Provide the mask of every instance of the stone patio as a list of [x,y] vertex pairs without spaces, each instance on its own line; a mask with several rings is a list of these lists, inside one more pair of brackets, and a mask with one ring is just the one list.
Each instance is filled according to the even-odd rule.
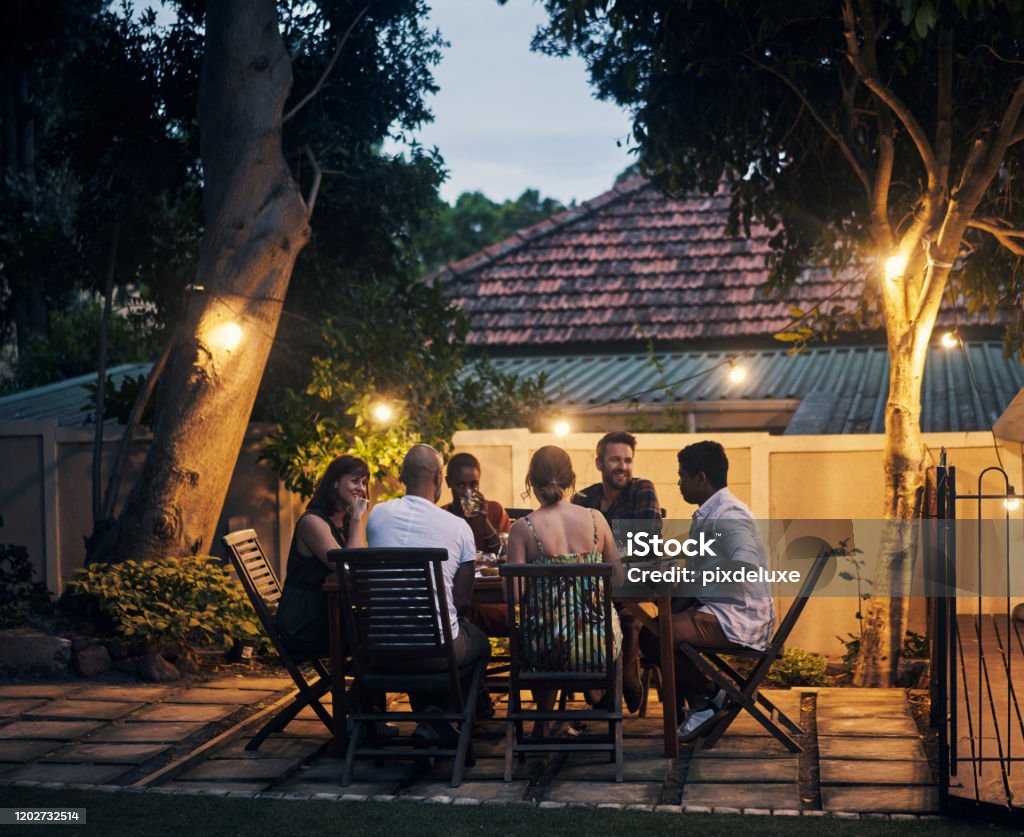
[[503,782],[503,696],[496,696],[497,717],[479,724],[474,740],[476,764],[467,768],[461,787],[450,788],[450,760],[426,769],[409,761],[357,762],[352,785],[340,787],[341,760],[328,752],[328,732],[310,710],[303,711],[284,733],[269,738],[256,754],[243,749],[248,737],[240,728],[196,757],[188,758],[198,743],[231,729],[249,707],[262,707],[288,694],[289,679],[239,676],[163,687],[132,683],[0,683],[0,782],[51,782],[147,786],[175,792],[245,793],[422,799],[469,804],[600,805],[652,810],[747,810],[753,812],[932,814],[938,810],[937,789],[903,690],[808,689],[765,692],[785,712],[806,727],[805,754],[790,754],[749,716],[741,715],[713,750],[684,747],[678,760],[664,759],[660,704],[652,693],[647,718],[626,717],[623,783],[615,783],[607,756],[553,754],[515,765],[513,782]]

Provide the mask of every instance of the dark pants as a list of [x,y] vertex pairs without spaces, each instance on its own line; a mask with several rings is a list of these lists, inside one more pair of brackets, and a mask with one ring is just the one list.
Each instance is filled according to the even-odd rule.
[[627,695],[631,692],[639,693],[642,688],[639,673],[639,662],[641,650],[639,641],[643,624],[636,616],[623,609],[619,609],[619,615],[622,632],[621,662],[623,674],[623,690]]
[[[695,606],[672,615],[673,635],[673,644],[675,648],[675,674],[677,694],[685,699],[690,706],[701,702],[714,691],[713,682],[698,670],[688,657],[677,649],[680,644],[687,643],[695,647],[726,651],[745,647],[733,642],[725,635],[716,616],[698,610]],[[647,629],[640,635],[640,647],[645,657],[653,663],[660,666],[660,652],[658,636]]]
[[509,637],[508,613],[507,605],[503,603],[483,603],[471,605],[467,618],[470,623],[489,637]]

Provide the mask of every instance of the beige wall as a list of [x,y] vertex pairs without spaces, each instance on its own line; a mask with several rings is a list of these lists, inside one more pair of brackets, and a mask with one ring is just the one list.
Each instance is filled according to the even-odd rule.
[[[729,488],[750,507],[757,519],[870,520],[882,518],[882,465],[884,435],[782,436],[763,433],[721,433],[712,437],[723,444],[730,459]],[[542,445],[555,444],[565,448],[572,456],[579,488],[598,481],[593,452],[602,433],[573,433],[566,437],[515,430],[462,431],[455,436],[456,449],[472,452],[482,460],[482,489],[487,497],[509,506],[536,507],[535,503],[520,497],[531,454]],[[709,434],[639,433],[633,474],[652,480],[669,518],[687,519],[695,508],[682,500],[676,486],[677,450]],[[841,654],[843,649],[838,638],[858,631],[856,598],[828,598],[811,599],[791,636],[790,645],[828,654]],[[948,450],[948,463],[957,467],[958,491],[974,493],[979,472],[998,463],[991,433],[926,434],[926,443],[936,463],[942,447]],[[1000,444],[1000,454],[1013,486],[1023,489],[1021,446]],[[910,629],[925,632],[924,599],[911,600]],[[985,501],[983,515],[1000,518],[1003,510],[998,501]],[[1002,484],[991,476],[984,486],[987,492],[1002,491]],[[777,609],[781,617],[790,600],[777,600]],[[966,613],[976,606],[973,599],[961,602]],[[1001,610],[1006,602],[992,599],[987,605]]]
[[[92,530],[92,484],[91,471],[93,439],[91,429],[58,427],[55,422],[0,422],[0,458],[4,475],[0,485],[0,512],[6,524],[0,531],[0,542],[26,545],[39,577],[57,595],[72,571],[84,564],[84,539]],[[251,424],[240,454],[213,541],[202,551],[223,556],[219,538],[232,529],[254,527],[279,577],[282,573],[294,523],[303,505],[299,497],[286,490],[266,464],[258,461],[261,440],[270,427]],[[123,500],[142,464],[150,440],[145,435],[135,442],[119,493]],[[119,439],[119,428],[110,428],[104,441],[104,487]]]

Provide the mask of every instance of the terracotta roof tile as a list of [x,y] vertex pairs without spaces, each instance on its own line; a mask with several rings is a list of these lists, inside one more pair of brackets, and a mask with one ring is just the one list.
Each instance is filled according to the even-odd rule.
[[[863,278],[854,274],[837,278],[824,269],[807,270],[783,303],[761,292],[768,273],[765,263],[771,231],[753,224],[750,238],[727,237],[728,195],[696,195],[674,199],[664,197],[642,177],[629,179],[604,194],[520,232],[438,272],[432,278],[442,283],[446,295],[469,315],[468,343],[493,347],[645,340],[672,341],[768,337],[793,321],[787,304],[809,307],[818,303],[847,306],[859,299]],[[967,316],[960,311],[961,324],[987,324],[985,315]],[[940,324],[951,324],[951,315],[940,315]]]

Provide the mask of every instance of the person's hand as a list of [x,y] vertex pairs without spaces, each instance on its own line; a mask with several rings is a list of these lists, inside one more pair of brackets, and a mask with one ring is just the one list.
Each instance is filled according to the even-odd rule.
[[368,500],[364,497],[356,497],[350,508],[350,513],[353,520],[358,521],[362,520],[367,513],[368,505]]
[[486,500],[480,491],[470,489],[464,496],[460,504],[462,507],[464,517],[468,520],[485,516]]

